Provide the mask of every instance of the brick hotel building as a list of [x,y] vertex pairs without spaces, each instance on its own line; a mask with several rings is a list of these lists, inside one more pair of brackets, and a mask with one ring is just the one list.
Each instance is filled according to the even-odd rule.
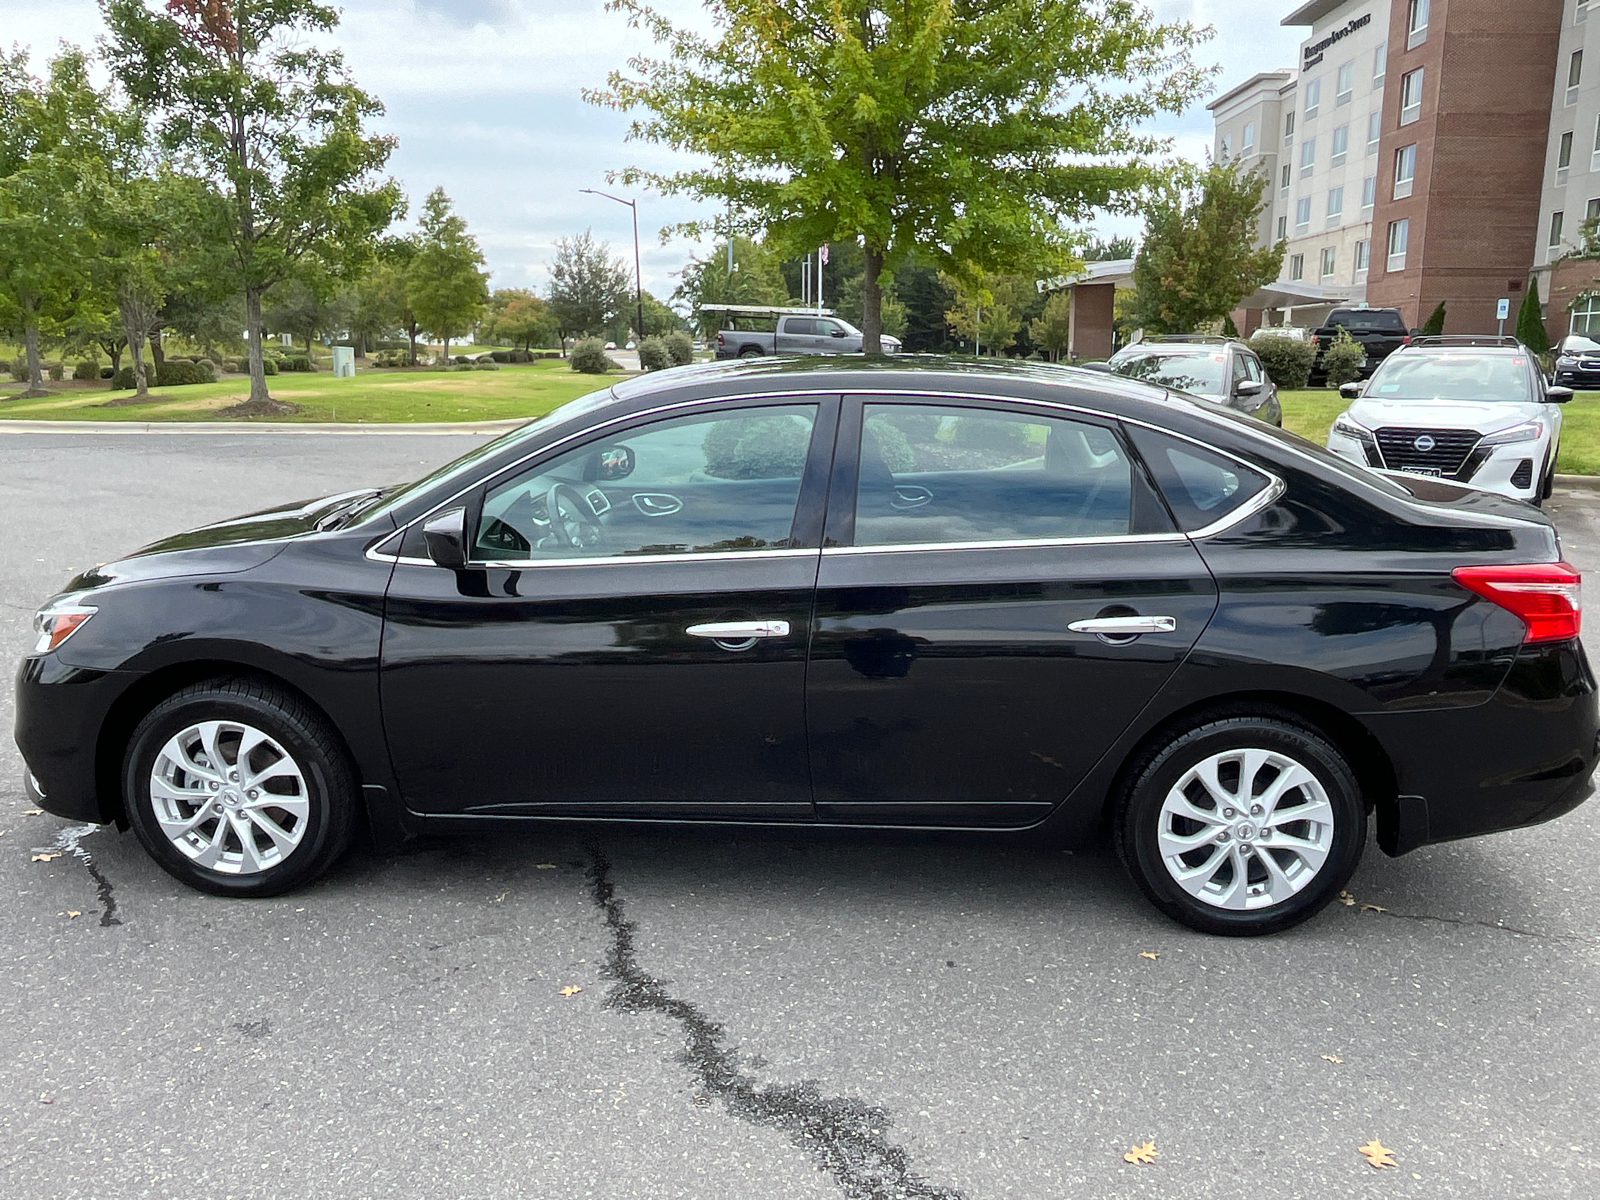
[[1421,324],[1441,300],[1447,304],[1447,332],[1494,332],[1498,299],[1508,298],[1514,315],[1529,285],[1538,287],[1552,341],[1570,330],[1600,334],[1600,262],[1573,260],[1586,219],[1600,217],[1600,45],[1586,47],[1591,29],[1600,44],[1600,0],[1308,0],[1283,19],[1283,25],[1309,27],[1294,68],[1257,74],[1213,101],[1215,157],[1264,170],[1270,181],[1258,240],[1288,242],[1282,277],[1267,295],[1279,308],[1235,313],[1242,332],[1266,323],[1316,324],[1334,305],[1360,301],[1401,309],[1409,325]]

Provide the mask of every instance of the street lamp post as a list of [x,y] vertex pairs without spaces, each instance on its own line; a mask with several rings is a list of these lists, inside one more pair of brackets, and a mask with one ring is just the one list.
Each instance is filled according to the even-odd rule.
[[637,203],[635,200],[627,200],[593,189],[581,189],[581,193],[598,195],[602,197],[627,206],[632,210],[636,274],[636,307],[638,340],[642,342],[645,336],[642,302],[642,276],[640,264],[640,248],[638,234]]

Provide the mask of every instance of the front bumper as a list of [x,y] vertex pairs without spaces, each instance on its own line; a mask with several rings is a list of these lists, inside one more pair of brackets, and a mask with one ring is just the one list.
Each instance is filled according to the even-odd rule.
[[[1547,443],[1541,440],[1490,447],[1486,453],[1475,451],[1460,474],[1448,476],[1427,476],[1491,491],[1519,500],[1532,502],[1541,495],[1548,449]],[[1375,449],[1369,449],[1361,442],[1336,430],[1330,430],[1326,445],[1331,452],[1360,465],[1387,470]]]
[[34,805],[69,820],[103,823],[119,818],[120,798],[114,784],[102,789],[98,762],[102,731],[117,699],[136,677],[133,673],[98,671],[66,666],[54,655],[24,657],[18,671],[15,690],[16,710],[14,737],[25,763],[25,788]]
[[1540,824],[1570,812],[1594,794],[1592,776],[1600,755],[1600,710],[1593,676],[1580,642],[1573,641],[1523,648],[1494,698],[1471,709],[1369,714],[1362,719],[1386,751],[1396,773],[1399,821],[1380,813],[1380,846],[1390,854],[1402,854],[1418,846]]

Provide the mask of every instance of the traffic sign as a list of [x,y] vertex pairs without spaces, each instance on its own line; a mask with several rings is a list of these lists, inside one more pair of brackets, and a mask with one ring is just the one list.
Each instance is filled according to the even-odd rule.
[[1503,321],[1509,318],[1509,312],[1510,302],[1508,298],[1500,298],[1497,304],[1497,320]]

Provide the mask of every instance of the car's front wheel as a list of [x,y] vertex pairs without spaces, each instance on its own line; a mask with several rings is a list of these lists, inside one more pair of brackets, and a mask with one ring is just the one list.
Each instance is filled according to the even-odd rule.
[[1287,929],[1317,913],[1345,886],[1360,860],[1367,828],[1360,788],[1342,755],[1325,738],[1288,721],[1266,716],[1235,716],[1216,719],[1179,733],[1141,757],[1122,796],[1116,824],[1117,848],[1128,870],[1150,901],[1172,918],[1201,932],[1255,936]]
[[139,839],[156,862],[176,878],[202,891],[231,896],[268,896],[285,892],[322,874],[347,847],[353,829],[359,790],[343,749],[325,720],[296,697],[257,679],[218,679],[187,687],[157,705],[136,728],[124,759],[123,784],[127,815]]

